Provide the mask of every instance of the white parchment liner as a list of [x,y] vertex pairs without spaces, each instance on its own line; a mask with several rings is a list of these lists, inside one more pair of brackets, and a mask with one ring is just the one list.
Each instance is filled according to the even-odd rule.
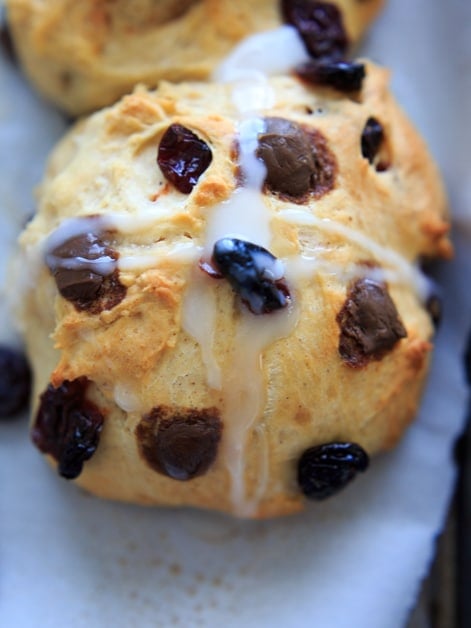
[[[419,418],[396,451],[375,459],[369,472],[356,480],[349,490],[328,502],[312,505],[304,515],[273,522],[239,522],[206,513],[143,508],[103,502],[87,496],[51,473],[28,440],[26,420],[0,425],[0,626],[57,628],[152,626],[307,626],[342,628],[397,628],[403,626],[432,556],[435,538],[442,525],[454,482],[452,444],[464,421],[466,393],[462,368],[463,341],[471,323],[471,208],[470,187],[465,184],[470,169],[469,128],[470,46],[471,36],[463,30],[471,23],[465,0],[391,0],[362,52],[394,69],[394,90],[427,139],[445,174],[455,218],[456,260],[439,270],[445,297],[445,320],[439,333],[432,376]],[[31,188],[39,181],[46,154],[65,126],[61,117],[32,93],[15,70],[0,58],[0,285],[8,281],[4,263],[23,222],[32,211]],[[11,331],[4,311],[0,309],[0,340],[9,339]]]

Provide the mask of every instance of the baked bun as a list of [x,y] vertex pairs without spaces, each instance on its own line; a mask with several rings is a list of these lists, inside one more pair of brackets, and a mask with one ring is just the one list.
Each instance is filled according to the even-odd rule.
[[16,48],[27,74],[38,89],[49,99],[71,114],[78,115],[113,103],[140,82],[154,88],[161,79],[173,81],[206,79],[237,42],[249,34],[272,29],[293,18],[293,7],[308,5],[317,7],[319,28],[335,35],[341,45],[356,42],[382,5],[382,0],[363,2],[352,0],[336,0],[332,3],[297,0],[116,0],[112,2],[105,0],[7,0],[8,16]]
[[251,517],[267,517],[299,511],[308,497],[323,498],[339,490],[368,465],[368,457],[394,445],[416,413],[432,346],[431,286],[417,266],[421,258],[450,255],[445,198],[437,171],[423,143],[388,91],[388,72],[367,62],[362,91],[349,96],[330,88],[310,86],[295,77],[274,77],[263,85],[271,103],[254,118],[237,110],[234,84],[163,83],[156,92],[139,88],[115,105],[78,122],[54,150],[39,194],[37,214],[22,233],[19,270],[24,288],[20,317],[35,377],[32,439],[62,474],[98,496],[143,504],[190,505]]

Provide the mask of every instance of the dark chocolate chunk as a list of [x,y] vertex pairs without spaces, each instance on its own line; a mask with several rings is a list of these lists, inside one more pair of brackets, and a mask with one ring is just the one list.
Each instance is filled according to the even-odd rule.
[[54,272],[54,275],[59,292],[67,300],[80,303],[93,301],[97,296],[104,279],[103,276],[86,269],[59,269]]
[[214,408],[198,409],[175,408],[164,406],[158,406],[142,418],[135,432],[140,453],[151,468],[158,472],[177,480],[189,480],[205,473],[215,460],[219,443],[221,438],[222,426],[218,410]]
[[363,472],[368,468],[369,458],[366,452],[358,445],[353,443],[334,442],[307,449],[302,455],[298,464],[298,483],[304,495],[310,499],[321,500],[329,497],[341,490],[352,481],[358,472]]
[[269,251],[258,245],[246,241],[233,238],[224,238],[217,241],[214,246],[212,261],[217,271],[228,280],[234,290],[252,313],[259,315],[269,313],[287,306],[290,299],[290,293],[282,275],[282,267],[279,261]]
[[189,129],[179,124],[172,124],[163,135],[158,150],[157,162],[165,177],[182,193],[190,194],[200,177],[209,166],[212,160],[212,153],[208,145]]
[[373,163],[378,153],[384,138],[384,133],[382,125],[374,117],[370,117],[366,123],[361,136],[361,148],[362,156],[367,159],[371,163]]
[[405,328],[399,318],[397,310],[389,294],[385,285],[368,279],[361,279],[356,282],[350,290],[343,306],[337,317],[337,321],[340,327],[339,352],[343,360],[349,365],[355,367],[363,366],[372,360],[379,360],[388,352],[392,350],[399,340],[407,335]]
[[83,377],[70,381],[64,381],[57,389],[50,384],[41,396],[38,410],[31,434],[33,442],[41,452],[51,455],[58,463],[58,474],[67,479],[73,479],[79,476],[83,468],[83,464],[92,457],[98,447],[104,419],[102,414],[94,403],[86,399],[86,391],[90,382],[87,378]]
[[74,304],[78,310],[87,310],[93,313],[98,313],[103,310],[111,309],[123,299],[126,293],[126,289],[119,281],[119,274],[115,264],[119,254],[110,247],[106,245],[102,239],[93,233],[85,233],[69,239],[46,254],[46,262],[55,279],[58,290],[63,297]]
[[295,68],[296,74],[301,78],[315,85],[331,87],[344,93],[355,92],[361,90],[365,73],[365,64],[345,61],[309,61],[303,64],[299,65]]
[[26,409],[29,402],[31,389],[31,373],[29,365],[24,355],[20,352],[4,345],[0,345],[0,419],[13,417]]
[[318,131],[309,127],[304,127],[294,121],[273,117],[264,119],[266,127],[265,131],[258,136],[258,143],[257,156],[263,160],[267,170],[265,185],[270,190],[296,202],[301,202],[311,193],[320,196],[333,188],[335,180],[336,163],[335,158],[328,148],[324,136]]
[[320,2],[312,0],[282,0],[281,5],[283,17],[286,22],[293,25],[298,31],[311,57],[315,59],[328,59],[333,60],[343,58],[347,51],[349,43],[343,22],[342,13],[336,5],[328,2]]

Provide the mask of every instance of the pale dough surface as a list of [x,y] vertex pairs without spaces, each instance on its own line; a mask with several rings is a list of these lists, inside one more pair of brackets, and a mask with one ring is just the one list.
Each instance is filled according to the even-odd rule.
[[[209,388],[199,345],[182,327],[182,309],[195,265],[164,253],[183,241],[204,245],[206,221],[212,208],[231,195],[236,185],[233,145],[237,121],[229,86],[186,83],[176,86],[165,83],[154,93],[141,88],[114,105],[78,123],[56,147],[38,197],[38,212],[21,237],[20,271],[25,288],[21,314],[26,342],[36,375],[35,398],[48,386],[84,376],[93,382],[89,393],[107,417],[98,449],[76,482],[99,496],[148,504],[190,505],[232,512],[229,474],[221,454],[206,474],[187,482],[177,482],[150,469],[138,452],[134,430],[143,415],[159,404],[190,408],[224,407],[222,391]],[[330,192],[299,207],[270,194],[263,198],[272,215],[272,253],[281,259],[312,254],[342,270],[367,260],[397,275],[387,286],[408,334],[389,354],[361,369],[352,369],[338,357],[339,327],[335,319],[346,298],[349,282],[343,273],[320,270],[297,281],[298,322],[290,335],[271,344],[263,353],[264,409],[247,435],[244,480],[250,494],[259,480],[261,442],[267,445],[268,480],[254,516],[265,517],[301,510],[304,500],[295,481],[296,460],[307,447],[333,441],[357,441],[371,455],[394,445],[416,413],[432,347],[433,325],[413,282],[401,276],[380,251],[391,249],[412,265],[423,257],[450,256],[446,203],[438,172],[423,143],[388,91],[388,72],[369,63],[360,101],[347,98],[331,90],[307,88],[294,78],[284,77],[270,80],[277,101],[265,115],[286,118],[320,130],[337,160],[336,184]],[[60,297],[40,254],[43,241],[66,218],[95,215],[128,214],[137,224],[154,210],[157,219],[130,234],[116,232],[115,246],[122,256],[144,253],[159,242],[163,252],[150,266],[120,273],[120,280],[128,287],[125,299],[114,308],[97,315],[77,311],[72,304]],[[157,147],[164,131],[175,121],[189,128],[210,145],[214,159],[190,195],[183,195],[167,184],[156,162]],[[214,280],[217,309],[215,356],[224,375],[237,353],[234,336],[242,313],[227,282]],[[383,123],[390,160],[390,169],[379,173],[360,153],[360,137],[366,121],[372,115]],[[350,237],[307,226],[287,224],[279,212],[294,207],[338,224],[382,247],[376,255]],[[122,391],[139,402],[134,410],[124,411]]]

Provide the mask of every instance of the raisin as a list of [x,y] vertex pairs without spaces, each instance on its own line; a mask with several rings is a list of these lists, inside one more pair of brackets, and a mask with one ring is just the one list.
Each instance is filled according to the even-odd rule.
[[362,156],[368,160],[370,164],[372,164],[379,150],[384,139],[384,133],[382,125],[374,117],[370,117],[366,123],[361,136],[361,148]]
[[50,385],[40,397],[40,403],[31,435],[34,443],[41,452],[51,455],[58,463],[58,474],[67,479],[73,479],[79,476],[83,468],[83,464],[92,457],[98,447],[104,419],[102,414],[95,404],[88,400],[85,396],[89,381],[85,376],[71,381],[66,380],[57,388]]
[[293,25],[298,31],[311,57],[315,59],[325,59],[336,60],[344,57],[347,51],[349,43],[343,22],[342,13],[335,4],[310,0],[282,0],[281,5],[283,17],[286,22]]
[[31,373],[29,365],[24,355],[18,351],[6,346],[0,345],[0,418],[9,418],[17,414],[26,409],[29,402],[31,390]]
[[158,150],[157,162],[165,177],[182,193],[190,194],[200,177],[209,166],[212,160],[212,152],[206,143],[195,135],[190,129],[178,124],[172,124],[163,135]]
[[176,480],[185,481],[204,474],[215,460],[219,443],[221,438],[222,426],[217,409],[213,408],[206,409],[174,408],[163,406],[158,406],[142,418],[135,431],[140,453],[152,469]]
[[353,285],[341,310],[337,316],[337,321],[340,327],[339,350],[340,356],[349,366],[356,367],[364,366],[371,360],[380,360],[387,352],[391,351],[400,339],[406,337],[407,333],[399,318],[397,310],[385,286],[369,279],[360,279]]
[[46,254],[46,262],[53,275],[60,294],[74,305],[79,311],[86,310],[94,314],[114,308],[126,295],[126,289],[119,281],[119,275],[116,265],[118,254],[115,250],[105,244],[100,237],[92,233],[85,233],[69,239]]
[[295,69],[296,74],[304,80],[315,85],[326,86],[331,87],[341,92],[348,93],[361,90],[365,74],[365,68],[364,64],[354,62],[342,61],[309,61],[299,65]]
[[334,156],[329,149],[323,135],[315,129],[304,127],[296,122],[282,118],[270,117],[265,119],[265,131],[258,136],[258,144],[257,155],[264,162],[267,172],[265,182],[266,187],[272,192],[279,193],[284,197],[295,202],[303,202],[309,194],[313,194],[318,198],[333,188],[335,181],[336,161]]
[[341,490],[352,481],[358,472],[363,472],[368,468],[369,458],[366,452],[358,445],[354,443],[334,442],[310,448],[303,453],[298,464],[298,483],[304,495],[310,499],[321,500],[329,497]]
[[253,314],[266,314],[286,307],[290,300],[290,294],[287,286],[283,279],[281,263],[266,249],[258,245],[243,240],[232,238],[224,238],[217,241],[214,246],[212,261],[217,271],[228,280],[232,287]]

